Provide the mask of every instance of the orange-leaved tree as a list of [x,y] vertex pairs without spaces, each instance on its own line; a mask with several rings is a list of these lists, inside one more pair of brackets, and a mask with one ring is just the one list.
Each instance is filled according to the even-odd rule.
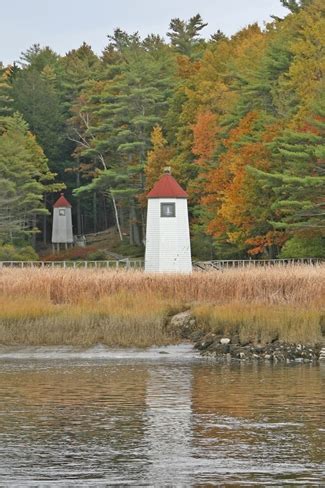
[[171,166],[172,152],[163,134],[163,131],[160,125],[156,125],[153,129],[151,135],[152,150],[148,151],[144,173],[145,171],[145,192],[139,196],[139,200],[144,207],[146,203],[146,196],[163,173],[165,167]]
[[217,147],[219,127],[217,123],[218,119],[216,115],[210,111],[206,110],[198,114],[196,122],[192,127],[193,133],[193,140],[192,153],[196,156],[195,163],[197,167],[197,174],[196,178],[190,181],[188,188],[192,203],[199,204],[201,199],[203,196],[207,178],[207,174],[211,168],[213,157]]
[[254,179],[246,170],[250,166],[265,170],[270,167],[270,150],[268,144],[275,136],[279,128],[268,124],[264,114],[256,111],[249,113],[241,119],[237,127],[231,130],[228,137],[223,142],[225,150],[219,157],[217,166],[207,173],[205,195],[202,199],[202,204],[206,206],[211,217],[207,227],[208,232],[216,237],[225,237],[229,242],[237,245],[242,248],[246,246],[256,246],[252,240],[253,236],[268,233],[271,227],[268,221],[270,209],[268,203],[269,195],[256,188]]

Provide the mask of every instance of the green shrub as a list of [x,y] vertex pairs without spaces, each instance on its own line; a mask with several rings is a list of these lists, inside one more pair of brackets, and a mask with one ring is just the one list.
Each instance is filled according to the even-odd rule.
[[283,247],[279,256],[281,258],[325,258],[325,239],[321,237],[313,237],[309,238],[300,236],[294,236],[285,243]]
[[191,248],[193,257],[198,260],[210,260],[215,258],[215,254],[214,243],[213,239],[209,236],[207,236],[201,232],[194,232],[191,239]]
[[118,246],[115,246],[114,251],[115,252],[123,256],[127,257],[140,258],[144,256],[144,247],[142,246],[131,245],[129,242],[125,241],[121,242],[120,242]]
[[35,251],[31,246],[20,247],[16,247],[10,244],[0,245],[0,261],[36,261],[40,258]]
[[107,254],[105,250],[99,250],[101,249],[97,250],[88,254],[87,256],[87,260],[92,261],[96,261],[107,260]]

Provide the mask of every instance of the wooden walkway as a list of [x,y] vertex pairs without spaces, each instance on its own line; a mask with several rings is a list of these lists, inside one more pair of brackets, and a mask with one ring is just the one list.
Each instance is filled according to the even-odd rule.
[[219,270],[231,268],[263,267],[286,266],[313,265],[319,264],[325,261],[320,259],[314,258],[305,258],[303,259],[281,259],[259,260],[222,260],[200,261],[193,262],[193,268],[197,270],[208,271],[215,270]]
[[[51,268],[94,269],[133,269],[142,270],[144,267],[144,259],[132,259],[126,258],[124,259],[93,261],[0,261],[0,268]],[[284,266],[314,265],[324,263],[325,260],[313,258],[307,258],[303,259],[283,259],[261,260],[222,260],[200,261],[193,262],[193,271],[216,271],[231,268],[263,267]]]

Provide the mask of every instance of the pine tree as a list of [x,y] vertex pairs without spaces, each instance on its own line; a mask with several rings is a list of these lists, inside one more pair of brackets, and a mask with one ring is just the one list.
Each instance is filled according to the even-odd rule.
[[171,40],[172,45],[178,53],[190,57],[194,57],[198,55],[198,47],[204,42],[200,36],[201,30],[205,28],[208,24],[203,22],[203,20],[199,13],[188,20],[189,21],[184,21],[177,18],[172,19],[169,26],[170,30],[167,35]]
[[28,127],[21,115],[16,113],[11,117],[4,117],[0,119],[0,169],[1,181],[0,204],[0,224],[2,239],[9,240],[18,235],[36,233],[35,220],[37,215],[43,215],[48,213],[43,204],[43,194],[47,191],[55,191],[63,187],[53,183],[54,175],[49,171],[46,159],[42,150],[36,141],[34,136],[28,131]]
[[59,80],[60,86],[60,92],[64,101],[65,108],[71,118],[72,113],[70,111],[73,104],[76,100],[89,81],[98,78],[100,73],[100,61],[88,44],[84,43],[79,48],[69,51],[64,57],[59,60],[59,65],[62,72]]
[[[22,216],[17,214],[15,210],[18,200],[18,196],[16,191],[15,184],[9,179],[0,177],[0,243],[12,238],[12,236],[19,232],[24,226],[24,222]],[[0,150],[1,152],[1,145]]]
[[48,158],[52,169],[58,172],[60,163],[64,160],[66,156],[65,145],[66,141],[63,112],[63,107],[60,98],[58,86],[57,63],[57,56],[48,48],[41,49],[37,44],[22,55],[22,68],[15,75],[13,82],[13,88],[14,108],[21,113],[28,124],[30,129],[43,149],[47,158]]
[[272,222],[275,229],[283,229],[289,231],[304,231],[313,232],[320,235],[325,235],[325,143],[325,108],[323,94],[315,106],[313,116],[309,118],[301,130],[286,130],[282,136],[273,144],[275,157],[277,162],[272,173],[268,173],[256,170],[250,170],[256,176],[263,188],[270,188],[274,194],[272,208],[279,218]]
[[[138,197],[145,189],[144,169],[147,153],[150,147],[150,139],[152,128],[160,122],[168,106],[167,102],[172,84],[173,63],[170,54],[162,40],[150,36],[142,42],[138,34],[129,35],[119,29],[109,38],[110,42],[104,57],[105,62],[103,79],[89,86],[90,90],[85,89],[86,103],[80,113],[83,120],[85,138],[81,143],[81,154],[83,158],[97,159],[105,164],[98,176],[103,182],[111,184],[110,193],[116,197],[121,214],[126,209],[129,213],[128,219],[121,219],[132,222],[130,236],[133,243],[141,245],[141,229],[144,225],[144,216],[139,206]],[[104,187],[98,180],[97,185]],[[119,185],[123,179],[123,188]]]
[[301,10],[300,9],[305,7],[309,5],[313,0],[281,0],[282,5],[287,8],[293,13],[297,13]]
[[13,103],[14,101],[12,95],[12,85],[10,81],[10,76],[12,71],[12,67],[8,66],[5,70],[0,70],[0,116],[5,116],[12,115],[13,111]]

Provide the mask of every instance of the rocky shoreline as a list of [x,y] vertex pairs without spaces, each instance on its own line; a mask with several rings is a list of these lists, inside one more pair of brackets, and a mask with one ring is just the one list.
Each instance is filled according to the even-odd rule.
[[325,343],[310,344],[290,343],[281,341],[276,338],[269,343],[263,344],[250,341],[241,341],[240,337],[237,333],[232,335],[222,334],[218,335],[210,332],[206,333],[200,329],[195,318],[189,309],[171,317],[166,325],[169,332],[183,339],[191,341],[196,349],[200,351],[202,355],[214,357],[217,361],[246,361],[298,363],[313,363],[320,360],[325,362]]

